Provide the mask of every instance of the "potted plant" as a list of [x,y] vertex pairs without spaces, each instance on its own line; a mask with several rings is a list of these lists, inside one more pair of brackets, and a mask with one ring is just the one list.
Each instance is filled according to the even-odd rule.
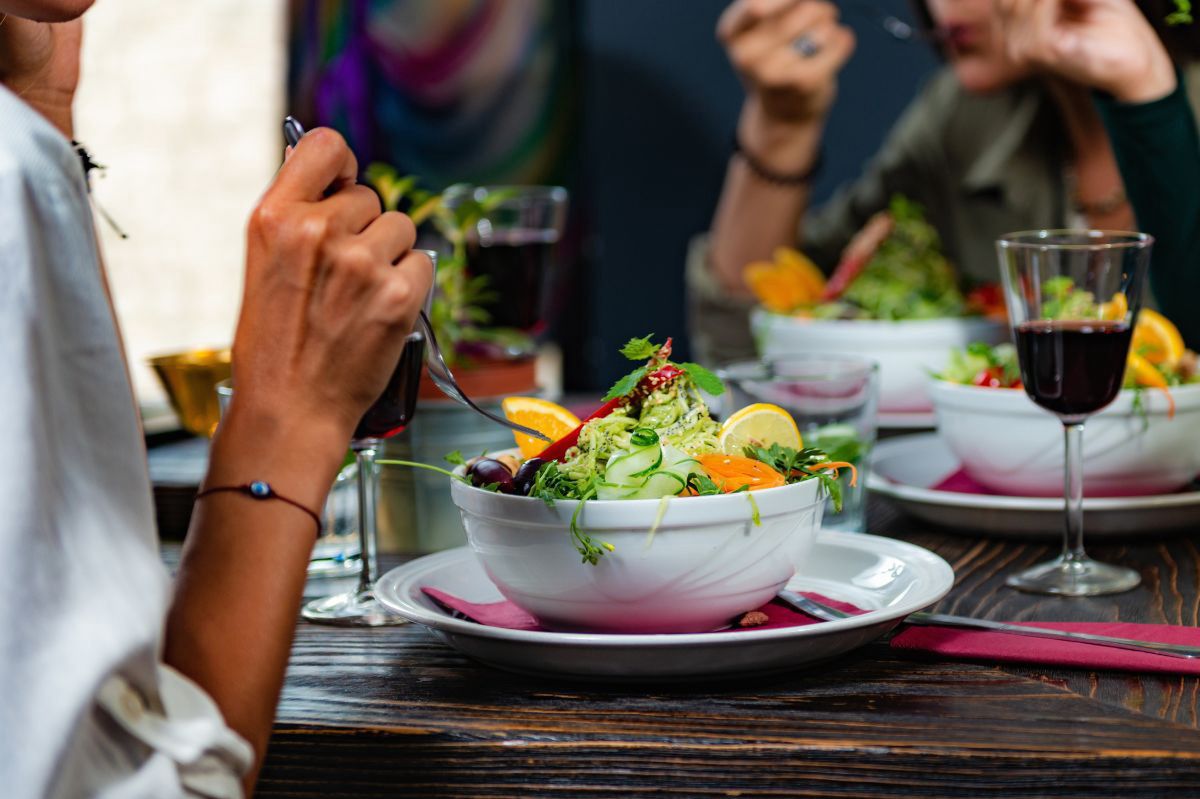
[[[479,224],[512,196],[511,191],[478,191],[466,184],[458,184],[439,194],[422,188],[415,176],[400,176],[392,166],[376,163],[367,168],[366,176],[388,210],[405,209],[419,229],[429,225],[445,243],[440,254],[430,321],[443,353],[462,389],[475,400],[497,398],[536,390],[533,339],[521,329],[493,324],[492,315],[488,308],[499,296],[487,275],[471,274],[468,264],[468,251]],[[430,380],[423,380],[420,395],[424,400],[442,397]]]

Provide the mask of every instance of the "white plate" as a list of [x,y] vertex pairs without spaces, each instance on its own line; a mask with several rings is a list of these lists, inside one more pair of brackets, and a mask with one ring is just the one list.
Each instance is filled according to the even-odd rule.
[[[867,485],[869,489],[896,500],[904,510],[925,521],[971,533],[982,532],[999,536],[1060,538],[1062,534],[1064,500],[1057,498],[1039,498],[960,493],[933,489],[944,479],[959,470],[961,464],[935,432],[893,437],[876,444]],[[1200,526],[1200,491],[1192,490],[1174,494],[1120,498],[1084,499],[1085,534],[1088,538],[1195,529]]]
[[433,586],[472,602],[491,602],[503,599],[472,552],[464,547],[420,558],[387,572],[376,584],[376,596],[393,611],[430,629],[435,635],[469,657],[503,669],[531,674],[609,681],[641,681],[718,678],[785,671],[827,660],[866,644],[895,627],[904,616],[933,604],[947,593],[955,581],[951,567],[937,555],[911,544],[867,534],[821,532],[807,562],[806,572],[788,582],[793,590],[812,591],[868,609],[868,613],[838,621],[791,628],[691,634],[617,635],[509,630],[486,626],[454,617],[421,592],[423,587]]

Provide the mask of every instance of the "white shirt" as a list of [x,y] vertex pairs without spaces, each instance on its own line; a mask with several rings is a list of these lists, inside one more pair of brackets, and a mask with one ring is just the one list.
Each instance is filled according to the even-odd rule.
[[162,631],[171,585],[159,554],[144,447],[119,340],[105,290],[80,159],[62,135],[30,107],[0,85],[0,362],[6,375],[0,390],[0,792],[6,797],[241,797],[240,778],[251,762],[252,749],[226,726],[217,707],[199,687],[160,662]]

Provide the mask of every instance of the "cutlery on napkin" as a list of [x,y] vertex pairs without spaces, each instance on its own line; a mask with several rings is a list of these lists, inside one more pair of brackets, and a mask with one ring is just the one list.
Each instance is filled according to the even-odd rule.
[[[1189,659],[1117,649],[1080,642],[1033,638],[988,630],[971,630],[946,627],[905,625],[890,641],[891,648],[901,652],[929,654],[948,659],[978,660],[995,663],[1022,663],[1085,669],[1177,674],[1200,674],[1200,659]],[[1200,646],[1200,628],[1186,626],[1114,622],[1025,622],[1028,626],[1190,646]],[[511,629],[538,631],[546,630],[532,616],[506,600],[487,603],[473,603],[432,587],[424,587],[424,593],[443,607],[480,624]],[[825,623],[791,607],[777,598],[758,609],[767,616],[767,623],[748,629],[731,628],[713,634],[734,635],[755,630],[787,628]],[[810,592],[804,592],[805,596],[848,613],[861,614],[869,611]]]

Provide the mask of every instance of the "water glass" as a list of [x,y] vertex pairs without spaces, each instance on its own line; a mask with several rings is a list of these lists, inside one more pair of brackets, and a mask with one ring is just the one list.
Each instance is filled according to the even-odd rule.
[[769,403],[782,407],[792,415],[801,433],[805,447],[816,447],[826,451],[831,460],[843,460],[854,464],[858,471],[857,480],[851,487],[851,470],[841,470],[839,477],[843,498],[842,511],[836,511],[831,498],[825,510],[823,528],[844,531],[865,532],[866,482],[871,452],[876,439],[879,380],[879,364],[869,359],[853,355],[813,354],[792,356],[731,364],[719,372],[729,390],[722,404],[729,413],[752,403]]
[[509,327],[539,334],[546,325],[546,298],[557,254],[557,245],[565,229],[568,197],[567,189],[555,186],[516,185],[512,186],[451,186],[443,195],[444,203],[453,210],[469,204],[479,210],[479,217],[467,234],[465,248],[467,268],[472,276],[486,279],[485,297],[478,303],[488,315],[488,324],[495,327]]

